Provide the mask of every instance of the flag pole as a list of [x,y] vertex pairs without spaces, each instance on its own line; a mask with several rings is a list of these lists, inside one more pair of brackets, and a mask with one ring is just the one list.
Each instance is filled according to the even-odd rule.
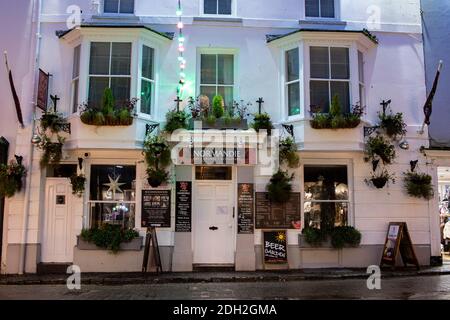
[[24,124],[20,103],[20,101],[16,91],[11,70],[8,63],[8,58],[7,51],[4,51],[5,62],[9,80],[11,91],[13,98],[16,111],[17,118],[22,128],[24,128]]

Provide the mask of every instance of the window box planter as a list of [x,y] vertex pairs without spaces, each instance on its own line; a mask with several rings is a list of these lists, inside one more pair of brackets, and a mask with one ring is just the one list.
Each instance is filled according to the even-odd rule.
[[[137,238],[135,238],[129,242],[122,242],[120,245],[120,251],[140,251],[143,243],[143,237],[141,236]],[[99,247],[98,247],[93,243],[88,242],[84,240],[79,236],[77,236],[77,248],[80,250],[97,250],[108,251],[104,249]]]
[[202,129],[209,130],[207,129],[212,129],[223,130],[230,129],[239,130],[237,129],[243,130],[247,130],[248,128],[248,124],[247,119],[238,119],[240,120],[233,119],[230,121],[226,121],[224,118],[216,119],[214,123],[208,121],[203,119],[192,119],[192,117],[189,121],[189,129],[192,130],[194,129],[194,122],[197,121],[201,121],[202,123]]
[[319,245],[315,246],[310,244],[305,240],[305,236],[301,234],[299,234],[299,247],[302,248],[329,248],[333,249],[333,247],[331,243],[331,239],[329,236],[326,241],[324,241]]

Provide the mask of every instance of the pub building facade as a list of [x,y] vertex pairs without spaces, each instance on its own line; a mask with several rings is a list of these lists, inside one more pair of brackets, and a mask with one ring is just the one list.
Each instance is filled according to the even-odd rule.
[[[28,153],[31,137],[39,131],[39,121],[31,122],[33,112],[25,109],[26,127],[18,130],[16,154],[20,152],[29,168],[25,188],[6,200],[2,260],[2,273],[34,273],[48,265],[78,264],[83,272],[141,272],[147,227],[156,227],[163,271],[191,271],[203,266],[231,267],[240,272],[275,268],[292,269],[338,267],[365,267],[379,264],[389,222],[406,221],[420,265],[429,265],[432,258],[439,255],[439,218],[428,200],[412,198],[404,192],[401,178],[412,160],[418,160],[417,167],[423,172],[432,173],[435,169],[420,150],[429,146],[427,130],[420,132],[426,95],[419,0],[384,2],[381,8],[372,6],[372,1],[328,0],[243,1],[239,0],[182,0],[182,13],[186,83],[180,101],[176,102],[179,64],[177,1],[108,0],[43,1],[39,8],[40,31],[38,67],[50,75],[49,95],[58,95],[57,110],[70,122],[70,134],[67,129],[60,165],[39,166],[43,152],[35,146]],[[221,130],[213,129],[189,130],[166,136],[172,148],[169,182],[153,189],[148,182],[143,147],[145,138],[159,133],[165,126],[166,113],[177,106],[188,111],[189,97],[208,96],[211,102],[216,94],[223,95],[225,107],[236,101],[252,102],[248,113],[267,112],[275,126],[270,138],[257,136],[252,129]],[[365,161],[366,142],[377,122],[383,100],[391,100],[392,112],[402,112],[408,129],[403,139],[409,148],[399,148],[400,141],[395,141],[397,157],[387,168],[398,179],[381,190],[366,183],[372,172],[372,163]],[[138,98],[132,124],[127,126],[87,125],[80,120],[80,105],[85,102],[100,103],[104,89],[110,87],[116,101]],[[267,185],[277,165],[273,143],[279,137],[293,137],[300,162],[297,168],[283,168],[293,175],[291,198],[284,204],[271,203],[267,196]],[[354,226],[362,235],[360,246],[335,249],[326,244],[315,247],[305,244],[301,231],[306,227],[320,228],[325,218],[334,226]],[[80,233],[106,224],[137,230],[141,236],[136,247],[129,243],[115,254],[80,239]],[[320,106],[323,113],[330,113],[330,105],[336,94],[344,111],[349,113],[356,105],[365,106],[360,125],[350,129],[314,129],[311,125],[311,106]],[[82,197],[73,194],[69,176],[82,173],[87,179]],[[66,10],[73,3],[81,9],[81,25],[69,30],[66,22],[77,9]],[[226,135],[225,142],[218,146],[207,145]]]

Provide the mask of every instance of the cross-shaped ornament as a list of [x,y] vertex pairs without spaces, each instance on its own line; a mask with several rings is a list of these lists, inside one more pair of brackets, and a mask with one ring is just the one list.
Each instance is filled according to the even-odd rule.
[[57,110],[57,104],[60,99],[57,95],[50,95],[50,97],[53,103],[54,107],[54,112],[58,111]]
[[383,109],[383,115],[385,115],[386,114],[386,110],[389,105],[390,105],[391,101],[391,100],[386,101],[384,100],[379,104],[382,105]]
[[180,98],[178,95],[177,98],[173,101],[176,102],[177,107],[176,105],[177,112],[181,111],[180,110],[180,103],[184,100],[180,99]]
[[258,104],[258,113],[261,114],[262,109],[262,105],[264,102],[263,98],[261,97],[256,101]]

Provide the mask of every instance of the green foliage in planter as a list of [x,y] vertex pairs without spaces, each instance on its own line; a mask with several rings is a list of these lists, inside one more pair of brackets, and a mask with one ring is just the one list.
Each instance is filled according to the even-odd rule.
[[232,115],[228,112],[227,111],[223,117],[224,124],[228,126],[232,124],[233,123],[233,119]]
[[335,118],[342,115],[341,105],[340,104],[339,97],[337,94],[333,96],[332,101],[330,108],[330,114],[332,118]]
[[72,193],[77,196],[80,197],[82,196],[85,190],[85,185],[86,179],[84,175],[79,175],[75,174],[70,177],[70,179],[72,187]]
[[122,126],[128,126],[132,124],[133,120],[133,118],[130,112],[127,108],[122,108],[117,111],[117,120],[115,121],[116,125],[118,120],[118,124]]
[[308,227],[303,229],[302,233],[306,242],[312,246],[316,247],[320,246],[322,242],[326,240],[327,236],[322,230],[315,228]]
[[154,188],[160,187],[159,186],[164,183],[167,183],[169,179],[169,173],[163,169],[149,167],[147,170],[148,183]]
[[48,129],[52,132],[55,133],[62,131],[63,126],[68,122],[63,118],[62,114],[57,113],[53,112],[46,112],[42,114],[40,121],[40,126],[44,132]]
[[93,243],[97,246],[104,249],[110,250],[116,254],[120,249],[120,244],[124,242],[128,242],[140,236],[137,231],[129,229],[122,229],[122,227],[117,225],[103,224],[100,228],[92,229],[83,229],[80,236],[83,240],[88,242]]
[[219,95],[217,95],[213,98],[213,102],[212,111],[213,115],[218,119],[220,119],[224,114],[224,104],[223,97]]
[[382,136],[378,135],[377,136],[369,138],[366,145],[366,151],[369,157],[370,158],[374,159],[376,155],[380,157],[384,164],[391,164],[396,157],[395,146],[393,145]]
[[330,112],[327,114],[314,112],[310,121],[311,127],[315,129],[349,129],[356,128],[360,124],[362,116],[364,112],[364,108],[358,105],[353,106],[352,112],[344,114],[342,113],[341,106],[339,100],[339,98],[336,94],[333,98],[332,103],[330,107]]
[[171,160],[171,151],[169,146],[166,140],[161,136],[152,136],[144,142],[144,152],[146,160],[148,165],[158,168],[160,166],[165,167],[170,164]]
[[104,114],[100,111],[98,111],[94,113],[92,119],[92,123],[88,123],[98,126],[101,126],[106,124],[106,120]]
[[292,188],[291,182],[294,178],[294,174],[290,175],[287,172],[280,170],[272,176],[268,185],[267,186],[268,196],[271,201],[278,203],[285,203],[290,199]]
[[331,122],[329,114],[317,113],[313,115],[313,119],[310,122],[312,128],[317,129],[324,129],[331,128]]
[[380,126],[386,133],[389,137],[402,136],[406,134],[406,124],[403,119],[403,113],[390,114],[386,114],[380,113],[379,112]]
[[265,113],[260,113],[262,114],[256,113],[258,114],[254,114],[254,120],[251,126],[254,130],[258,132],[261,130],[267,130],[268,134],[271,134],[271,131],[274,127],[270,118],[269,114]]
[[188,117],[187,113],[183,110],[184,111],[180,111],[172,110],[173,111],[169,111],[166,115],[166,124],[164,130],[169,133],[173,133],[175,131],[179,129],[187,129],[188,127],[188,122],[187,124]]
[[331,232],[331,241],[333,248],[340,249],[347,245],[354,247],[358,246],[361,241],[361,233],[353,227],[347,226],[343,226],[339,227],[335,227]]
[[104,123],[107,125],[114,125],[116,122],[115,106],[115,102],[112,91],[110,88],[105,88],[102,99],[102,109],[101,111],[104,117]]
[[48,137],[44,135],[39,146],[39,147],[43,152],[40,162],[41,167],[44,167],[50,164],[59,164],[61,160],[62,156],[62,148],[65,140],[66,139],[58,135],[58,142],[52,142]]
[[369,179],[365,179],[365,181],[368,185],[372,184],[374,186],[379,189],[383,188],[390,181],[395,184],[395,175],[390,174],[386,169],[383,170],[377,173],[373,172],[371,178]]
[[280,163],[285,163],[291,168],[298,168],[300,163],[300,159],[297,150],[295,142],[291,137],[290,137],[283,139],[280,141],[279,148],[279,155]]
[[9,165],[5,164],[0,164],[0,198],[5,197],[12,197],[16,192],[20,192],[22,188],[22,181],[26,174],[26,170],[22,163],[22,157],[16,156],[16,160],[12,160]]
[[212,114],[211,114],[207,116],[206,120],[205,120],[208,125],[213,126],[215,125],[216,121],[216,117]]
[[404,172],[404,185],[407,192],[410,196],[418,198],[423,198],[429,200],[433,198],[434,194],[432,183],[432,177],[429,175],[424,173],[408,172]]

